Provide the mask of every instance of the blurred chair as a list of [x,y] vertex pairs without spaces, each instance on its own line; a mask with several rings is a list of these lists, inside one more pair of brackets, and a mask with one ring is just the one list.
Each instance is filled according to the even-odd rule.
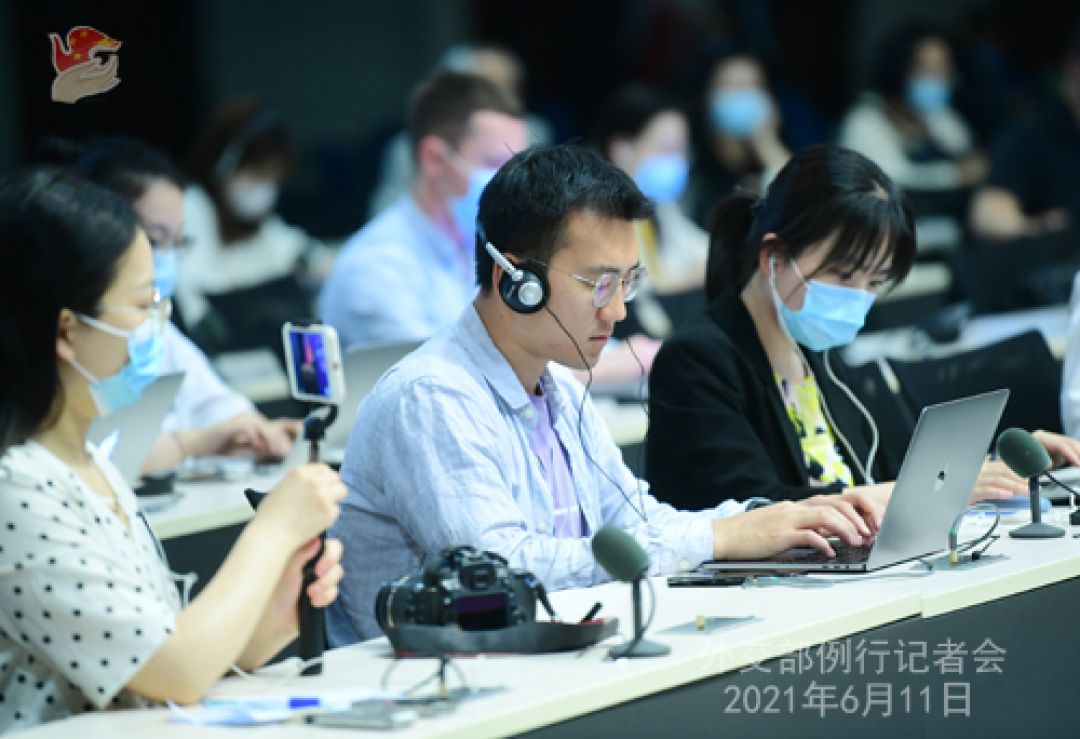
[[1026,238],[1004,243],[985,243],[947,254],[947,260],[952,265],[958,297],[972,302],[976,314],[1001,312],[1068,302],[1073,275],[1080,269],[1080,229],[1070,230],[1035,238]]
[[1011,392],[997,431],[1014,425],[1029,430],[1041,429],[1058,432],[1062,430],[1059,406],[1061,383],[1061,368],[1039,331],[1032,330],[988,346],[940,358],[911,361],[887,360],[900,385],[901,395],[905,398],[912,413],[917,414],[927,405],[1007,387]]
[[876,331],[909,326],[933,320],[948,306],[953,282],[951,268],[945,263],[934,261],[921,261],[914,264],[911,271],[905,280],[880,294],[866,319],[864,331]]
[[213,355],[225,351],[268,348],[272,350],[284,368],[284,351],[280,327],[286,322],[310,319],[313,314],[311,292],[291,274],[250,287],[241,288],[224,293],[206,295],[211,308],[209,315],[194,326],[188,326],[192,338],[208,354]]

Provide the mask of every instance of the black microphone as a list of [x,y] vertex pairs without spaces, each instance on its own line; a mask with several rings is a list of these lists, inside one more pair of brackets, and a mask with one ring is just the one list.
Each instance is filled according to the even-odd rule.
[[613,579],[632,584],[633,611],[633,636],[628,643],[611,648],[609,654],[612,658],[661,656],[670,653],[670,647],[642,639],[646,628],[641,622],[641,594],[640,587],[650,565],[649,556],[632,537],[620,529],[610,526],[603,526],[593,537],[591,544],[595,559]]
[[1045,448],[1028,432],[1019,428],[1014,427],[1004,430],[999,436],[997,442],[997,452],[1002,461],[1018,476],[1028,479],[1031,510],[1031,523],[1013,530],[1009,532],[1011,537],[1026,539],[1055,538],[1064,536],[1064,529],[1041,522],[1040,495],[1038,478],[1052,466],[1052,462]]

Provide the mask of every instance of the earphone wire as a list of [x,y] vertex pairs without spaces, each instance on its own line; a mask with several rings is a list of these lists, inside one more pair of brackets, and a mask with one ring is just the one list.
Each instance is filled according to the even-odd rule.
[[1073,496],[1074,507],[1080,500],[1080,493],[1072,487],[1065,483],[1059,480],[1047,470],[1042,473],[1055,484],[1061,488],[1063,488]]
[[[633,347],[633,343],[627,338],[626,344],[630,353],[638,364],[640,375],[636,395],[636,399],[642,410],[648,424],[650,417],[650,413],[645,393],[647,378],[647,374],[643,363],[637,354]],[[637,453],[637,470],[644,474],[645,468],[645,443],[639,443]]]
[[645,391],[647,379],[647,374],[642,361],[634,349],[633,344],[628,338],[626,341],[627,348],[639,367],[640,372],[636,395],[636,399],[644,412],[647,420],[650,416],[648,405],[645,395]]
[[635,505],[619,483],[604,470],[595,460],[584,442],[583,433],[583,411],[593,380],[592,368],[587,361],[579,345],[555,313],[545,306],[544,310],[548,313],[571,342],[576,350],[587,373],[587,379],[578,408],[578,415],[577,428],[580,446],[587,459],[600,474],[619,491],[625,502],[644,522],[649,523],[645,512],[644,499],[640,478],[636,478],[639,501],[639,507]]
[[[842,382],[836,377],[829,360],[829,349],[823,351],[823,359],[828,377],[852,402],[868,422],[872,436],[872,441],[865,465],[859,459],[847,438],[834,421],[819,383],[815,381],[814,386],[825,417],[837,439],[843,445],[865,484],[874,484],[874,479],[870,473],[879,444],[879,434],[877,426],[869,412],[847,385]],[[804,367],[809,370],[810,366],[799,344],[791,334],[781,317],[778,303],[780,299],[775,284],[775,257],[770,257],[770,280],[772,287],[772,294],[777,322],[781,330],[793,345]]]
[[[876,423],[868,410],[849,387],[837,377],[831,365],[830,358],[830,350],[824,350],[823,355],[823,360],[827,375],[830,379],[848,398],[866,419],[871,431],[872,440],[863,471],[863,477],[867,484],[874,484],[872,473],[873,465],[879,448],[880,436]],[[845,437],[844,442],[853,458],[857,459]],[[823,407],[827,410],[823,394],[821,400]],[[830,416],[829,420],[835,429],[837,428]],[[842,433],[837,429],[836,433],[842,437]]]
[[[836,377],[829,361],[829,350],[824,350],[823,357],[826,372],[831,381],[841,389],[866,419],[870,427],[872,435],[872,440],[865,467],[854,451],[852,445],[836,423],[830,411],[819,383],[815,382],[815,389],[825,417],[837,439],[844,447],[863,480],[865,484],[874,484],[874,479],[870,473],[877,451],[879,435],[876,424],[869,412],[848,387]],[[804,366],[810,368],[800,345],[792,338],[792,342]]]

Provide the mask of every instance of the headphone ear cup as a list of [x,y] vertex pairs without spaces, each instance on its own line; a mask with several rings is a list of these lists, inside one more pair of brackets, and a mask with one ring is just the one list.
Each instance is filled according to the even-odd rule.
[[544,276],[530,269],[517,266],[522,275],[520,280],[514,281],[508,272],[504,272],[499,282],[500,293],[506,305],[517,313],[526,314],[534,313],[542,309],[546,304],[550,292]]

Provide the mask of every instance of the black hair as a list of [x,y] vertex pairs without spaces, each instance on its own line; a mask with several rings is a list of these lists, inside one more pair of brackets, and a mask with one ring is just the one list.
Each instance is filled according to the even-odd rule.
[[594,127],[593,142],[603,155],[608,156],[608,148],[613,140],[620,137],[633,138],[639,136],[653,119],[662,113],[669,112],[684,113],[683,109],[673,98],[654,88],[640,84],[630,84],[619,88],[605,101]]
[[0,252],[4,266],[0,280],[0,330],[4,338],[0,345],[0,452],[24,442],[35,433],[52,425],[64,404],[56,354],[57,329],[61,308],[95,316],[100,313],[100,300],[116,276],[121,259],[135,239],[136,217],[129,203],[121,196],[56,168],[40,166],[0,177]]
[[940,39],[951,51],[954,46],[949,37],[943,30],[927,23],[912,23],[901,26],[887,35],[878,48],[871,79],[872,89],[888,100],[904,100],[907,82],[911,74],[918,45],[928,39]]
[[83,142],[51,137],[44,139],[38,146],[38,161],[65,168],[71,173],[115,192],[132,202],[143,196],[153,180],[164,179],[182,190],[185,184],[182,176],[177,168],[164,153],[139,140],[121,136],[94,137]]
[[788,258],[794,260],[810,247],[834,235],[837,240],[818,271],[832,267],[870,267],[884,240],[892,260],[887,278],[897,283],[907,275],[915,256],[914,216],[905,197],[883,170],[858,152],[832,145],[820,145],[801,150],[788,161],[770,185],[764,198],[740,192],[721,200],[712,214],[705,291],[709,301],[727,289],[744,287],[757,266],[765,234],[775,233]]
[[652,206],[628,175],[589,149],[573,145],[534,146],[516,154],[502,166],[484,190],[480,200],[476,244],[477,283],[483,292],[491,291],[493,261],[485,249],[485,238],[503,253],[511,253],[519,260],[529,257],[548,262],[557,249],[567,219],[571,214],[588,211],[608,218],[632,221],[652,217]]

